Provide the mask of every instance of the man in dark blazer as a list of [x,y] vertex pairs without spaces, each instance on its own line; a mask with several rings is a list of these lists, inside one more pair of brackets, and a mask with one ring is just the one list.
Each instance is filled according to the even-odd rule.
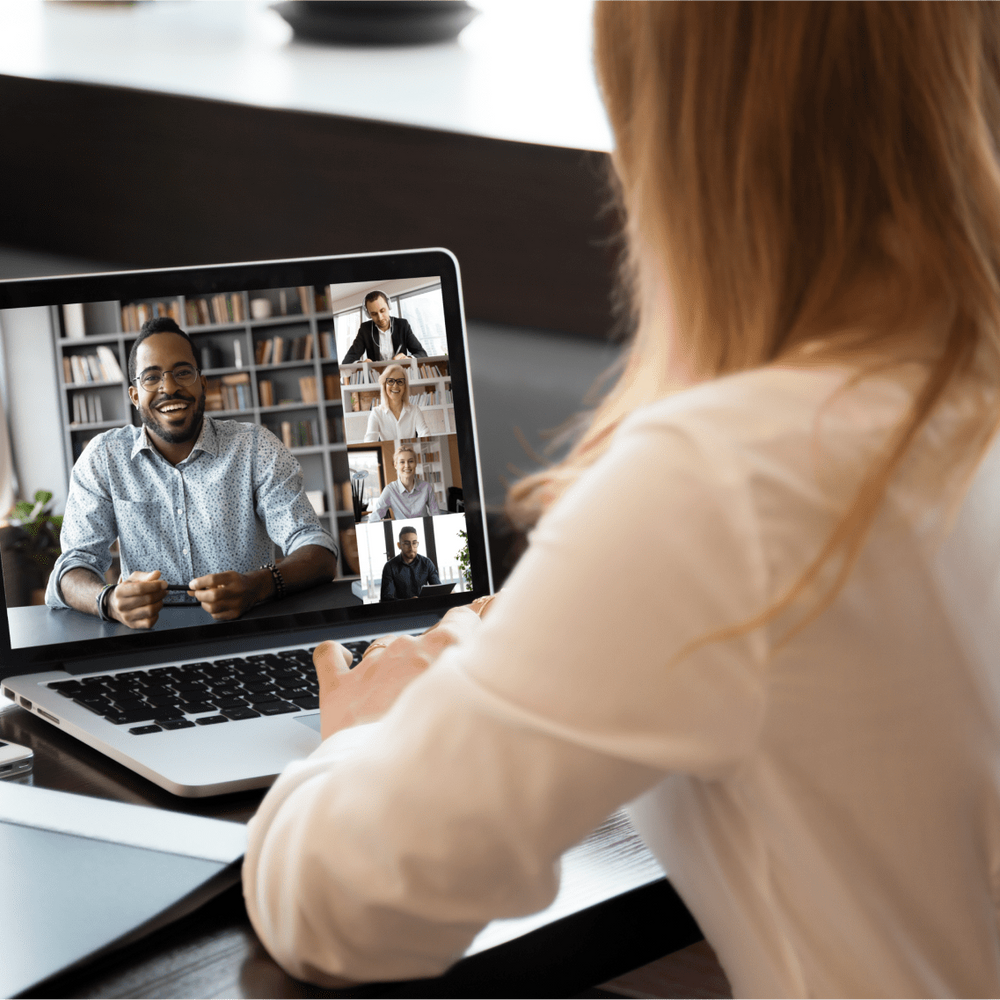
[[373,290],[365,297],[364,307],[371,320],[361,324],[357,336],[341,363],[346,364],[361,360],[366,354],[370,361],[389,360],[401,357],[427,357],[426,353],[406,319],[391,316],[387,297],[383,291]]

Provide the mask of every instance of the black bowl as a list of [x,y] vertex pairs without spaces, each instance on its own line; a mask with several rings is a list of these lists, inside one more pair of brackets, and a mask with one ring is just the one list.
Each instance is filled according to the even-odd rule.
[[272,6],[292,27],[296,36],[307,40],[356,45],[410,45],[434,43],[454,39],[479,13],[463,0],[346,0],[287,0]]

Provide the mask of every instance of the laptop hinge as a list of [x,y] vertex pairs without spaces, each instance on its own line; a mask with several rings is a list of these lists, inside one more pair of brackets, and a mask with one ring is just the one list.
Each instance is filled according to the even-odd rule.
[[250,655],[271,648],[314,645],[327,639],[343,641],[366,637],[374,637],[398,631],[412,633],[423,631],[440,619],[439,614],[430,614],[343,626],[321,626],[309,629],[265,636],[257,633],[214,641],[201,641],[191,646],[144,651],[136,650],[121,654],[80,658],[54,665],[53,669],[61,669],[71,674],[83,674],[131,667],[135,668],[157,664],[189,662],[209,657]]

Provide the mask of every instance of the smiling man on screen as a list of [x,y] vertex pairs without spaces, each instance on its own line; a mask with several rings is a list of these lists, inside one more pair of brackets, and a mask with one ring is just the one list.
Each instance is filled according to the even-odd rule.
[[[198,370],[193,343],[171,318],[161,317],[144,324],[129,356],[129,396],[143,423],[104,432],[90,442],[73,469],[61,535],[62,552],[49,579],[45,603],[54,608],[69,607],[138,629],[154,626],[171,584],[187,587],[177,595],[178,603],[196,600],[217,620],[233,620],[256,604],[333,579],[336,572],[336,547],[304,495],[300,465],[272,433],[260,425],[204,417],[206,381]],[[110,548],[117,537],[120,545],[121,580],[106,586],[104,577],[112,561]],[[275,545],[285,554],[279,566],[275,562]]]

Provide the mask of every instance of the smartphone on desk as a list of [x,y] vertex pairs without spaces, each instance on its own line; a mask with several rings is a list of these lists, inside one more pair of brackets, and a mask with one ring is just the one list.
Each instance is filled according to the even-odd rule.
[[0,779],[19,777],[25,775],[33,768],[33,751],[26,747],[0,740]]

